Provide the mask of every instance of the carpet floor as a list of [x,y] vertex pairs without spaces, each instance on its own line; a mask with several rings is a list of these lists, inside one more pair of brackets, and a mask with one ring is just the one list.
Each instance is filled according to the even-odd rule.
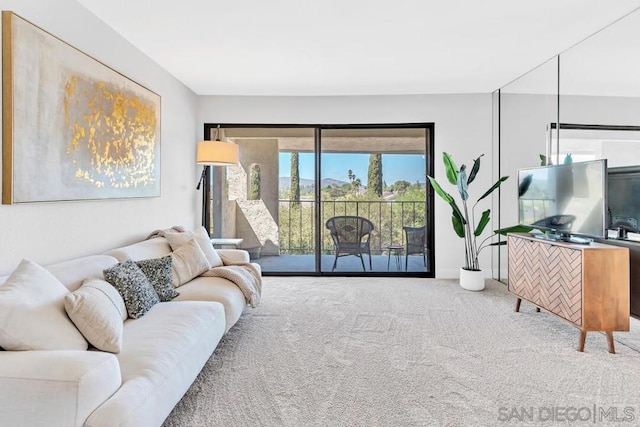
[[615,334],[617,354],[608,354],[605,334],[588,333],[584,354],[577,351],[578,329],[544,311],[537,313],[533,306],[523,301],[520,314],[513,311],[515,300],[498,281],[488,280],[485,292],[462,291],[455,280],[422,279],[285,277],[265,277],[262,306],[248,310],[223,339],[188,392],[166,420],[164,426],[484,426],[507,425],[640,425],[640,330]]

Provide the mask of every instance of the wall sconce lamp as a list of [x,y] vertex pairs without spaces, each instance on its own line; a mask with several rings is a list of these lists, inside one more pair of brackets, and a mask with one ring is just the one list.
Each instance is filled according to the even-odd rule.
[[224,142],[220,140],[220,127],[218,124],[214,140],[207,140],[198,142],[197,146],[196,163],[204,166],[201,176],[196,189],[199,190],[202,184],[205,184],[203,191],[202,206],[202,224],[210,234],[210,225],[211,211],[209,202],[211,189],[209,184],[210,170],[209,166],[230,166],[239,164],[239,150],[237,144],[230,142]]

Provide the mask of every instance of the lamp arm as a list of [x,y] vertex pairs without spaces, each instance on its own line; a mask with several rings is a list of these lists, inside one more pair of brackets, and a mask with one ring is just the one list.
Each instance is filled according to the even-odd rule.
[[196,188],[198,190],[200,189],[202,182],[203,184],[206,176],[207,165],[206,167],[206,164],[203,168],[203,170],[199,181]]

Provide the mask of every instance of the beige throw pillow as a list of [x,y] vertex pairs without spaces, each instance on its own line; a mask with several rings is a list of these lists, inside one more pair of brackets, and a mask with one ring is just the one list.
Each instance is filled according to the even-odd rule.
[[65,297],[64,304],[67,313],[78,329],[91,344],[98,349],[114,353],[120,353],[122,345],[123,322],[127,317],[127,312],[123,298],[113,286],[104,280],[90,278],[84,280],[83,285],[78,289]]
[[216,250],[214,249],[209,236],[204,227],[200,226],[195,231],[181,232],[165,232],[164,236],[168,241],[173,251],[177,250],[181,246],[188,242],[188,241],[194,238],[197,242],[208,261],[211,268],[224,265]]
[[193,231],[193,236],[200,246],[207,259],[209,262],[211,268],[221,266],[223,265],[223,261],[211,243],[211,239],[204,227],[200,226],[200,227]]
[[87,350],[88,346],[87,342],[65,313],[64,304],[64,297],[70,293],[65,286],[49,272],[34,262],[24,259],[0,288],[0,346],[6,350]]
[[191,239],[186,243],[182,245],[171,254],[172,259],[172,286],[178,287],[207,271],[210,267],[209,263],[204,254],[195,240]]
[[192,232],[190,231],[183,232],[165,231],[164,236],[167,240],[173,252],[193,238],[192,236]]

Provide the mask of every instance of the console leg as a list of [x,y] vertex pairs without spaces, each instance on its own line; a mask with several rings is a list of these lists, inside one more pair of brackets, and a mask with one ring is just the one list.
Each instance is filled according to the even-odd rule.
[[521,298],[517,298],[514,312],[519,312],[520,308],[521,300],[522,302]]
[[584,352],[584,349],[586,337],[587,332],[585,331],[580,331],[580,335],[578,349],[579,352]]
[[613,337],[612,331],[605,331],[606,335],[608,344],[608,349],[610,353],[615,354],[614,342]]

